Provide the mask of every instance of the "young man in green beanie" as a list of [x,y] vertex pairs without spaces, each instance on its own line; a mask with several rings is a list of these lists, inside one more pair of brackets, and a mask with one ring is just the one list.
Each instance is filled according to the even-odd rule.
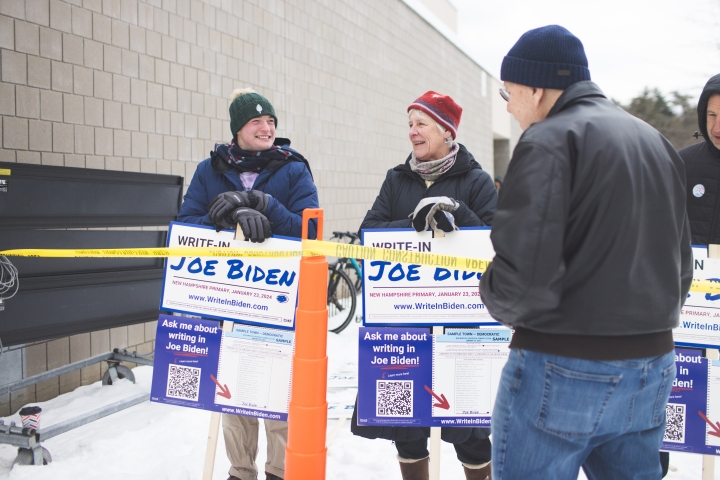
[[[246,239],[252,242],[262,242],[272,234],[294,237],[301,237],[303,209],[319,207],[317,191],[306,159],[289,146],[290,140],[274,136],[278,121],[273,105],[264,97],[248,89],[234,91],[229,109],[232,140],[229,144],[217,144],[210,157],[199,164],[185,196],[178,218],[180,222],[214,226],[218,229],[233,229],[239,224]],[[256,480],[259,472],[255,464],[258,447],[258,418],[223,414],[223,428],[227,454],[231,462],[229,480]],[[287,436],[287,422],[264,419],[268,445],[267,461],[265,465],[266,480],[284,479],[284,459]],[[315,238],[315,224],[311,222],[309,236]]]
[[481,278],[480,290],[485,307],[496,320],[515,330],[508,362],[504,367],[492,416],[493,479],[576,479],[581,466],[589,479],[659,479],[661,475],[658,453],[665,429],[665,408],[675,375],[673,334],[692,280],[692,254],[685,196],[685,165],[671,144],[658,131],[615,106],[592,81],[582,42],[563,27],[551,25],[526,32],[504,58],[500,74],[509,111],[525,130],[516,146],[500,193],[491,236],[496,256]]

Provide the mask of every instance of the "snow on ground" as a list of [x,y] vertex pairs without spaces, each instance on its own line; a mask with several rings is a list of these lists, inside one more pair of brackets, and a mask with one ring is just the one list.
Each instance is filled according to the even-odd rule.
[[[71,480],[84,479],[123,480],[196,480],[201,478],[207,439],[210,412],[148,402],[144,403],[43,442],[52,455],[54,462],[44,467],[18,466],[10,470],[17,448],[0,444],[0,480]],[[387,440],[369,440],[351,435],[348,419],[328,448],[326,478],[334,480],[401,479],[394,446]],[[137,381],[134,385],[124,379],[113,386],[102,387],[100,382],[83,387],[46,402],[38,403],[43,409],[41,424],[47,426],[101,406],[150,389],[152,367],[139,367],[133,370]],[[358,324],[353,322],[340,335],[328,333],[329,374],[345,373],[357,368]],[[671,453],[671,464],[678,469],[667,476],[667,480],[696,480],[701,478],[702,459],[699,455]],[[464,480],[462,468],[451,445],[442,442],[441,480]],[[229,466],[223,440],[220,434],[213,480],[226,480]],[[328,393],[328,402],[353,402],[357,390],[353,388],[331,388]],[[261,427],[258,463],[262,474],[265,459],[266,439]],[[339,420],[328,420],[328,432],[332,431]],[[2,420],[20,423],[19,416],[15,415]],[[714,479],[720,480],[720,465]]]

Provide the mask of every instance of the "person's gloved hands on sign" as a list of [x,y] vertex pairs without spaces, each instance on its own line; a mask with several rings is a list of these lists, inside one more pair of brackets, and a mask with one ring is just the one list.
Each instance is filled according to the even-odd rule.
[[414,211],[411,215],[413,227],[417,232],[422,232],[430,228],[434,231],[440,230],[447,233],[458,230],[452,213],[461,205],[458,202],[451,198],[443,196],[441,197],[433,197],[423,198],[417,205]]
[[271,236],[271,228],[269,220],[264,215],[269,202],[270,196],[259,190],[249,191],[232,191],[221,193],[213,199],[209,206],[208,212],[217,230],[235,228],[235,224],[239,224],[246,239],[254,243],[261,243]]

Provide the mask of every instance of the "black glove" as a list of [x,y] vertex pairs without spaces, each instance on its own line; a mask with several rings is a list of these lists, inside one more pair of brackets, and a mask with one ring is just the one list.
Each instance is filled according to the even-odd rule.
[[454,217],[451,213],[441,210],[437,210],[434,215],[433,218],[435,221],[437,227],[444,232],[447,233],[453,232],[456,229],[454,221]]
[[426,222],[426,218],[430,210],[433,206],[433,204],[427,204],[418,209],[415,210],[414,215],[412,219],[412,225],[416,232],[421,232],[425,231],[428,227]]
[[269,203],[271,196],[266,194],[259,190],[252,190],[248,192],[247,191],[248,197],[251,203],[250,207],[264,215],[265,215],[266,209]]
[[234,228],[234,224],[228,227],[229,222],[222,223],[228,215],[236,209],[242,207],[248,207],[253,208],[252,202],[257,203],[257,199],[250,200],[250,192],[242,191],[229,191],[217,195],[210,203],[208,207],[208,213],[211,219],[216,226],[221,226],[227,228]]
[[418,232],[422,232],[435,225],[441,230],[445,232],[450,232],[454,230],[454,219],[452,222],[444,213],[445,211],[450,212],[455,211],[459,205],[454,199],[447,197],[429,197],[421,200],[416,207],[415,211],[411,214],[413,227]]
[[265,239],[270,238],[272,233],[269,220],[262,214],[255,210],[248,208],[238,208],[231,213],[230,220],[239,224],[244,236],[253,243],[262,243]]

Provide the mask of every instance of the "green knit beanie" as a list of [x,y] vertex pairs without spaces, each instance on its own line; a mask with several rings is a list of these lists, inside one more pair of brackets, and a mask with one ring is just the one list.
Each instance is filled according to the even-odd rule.
[[278,121],[273,106],[266,98],[256,92],[241,93],[233,99],[229,107],[230,123],[231,132],[234,138],[239,130],[249,121],[254,118],[264,115],[270,115],[275,121],[276,128]]

